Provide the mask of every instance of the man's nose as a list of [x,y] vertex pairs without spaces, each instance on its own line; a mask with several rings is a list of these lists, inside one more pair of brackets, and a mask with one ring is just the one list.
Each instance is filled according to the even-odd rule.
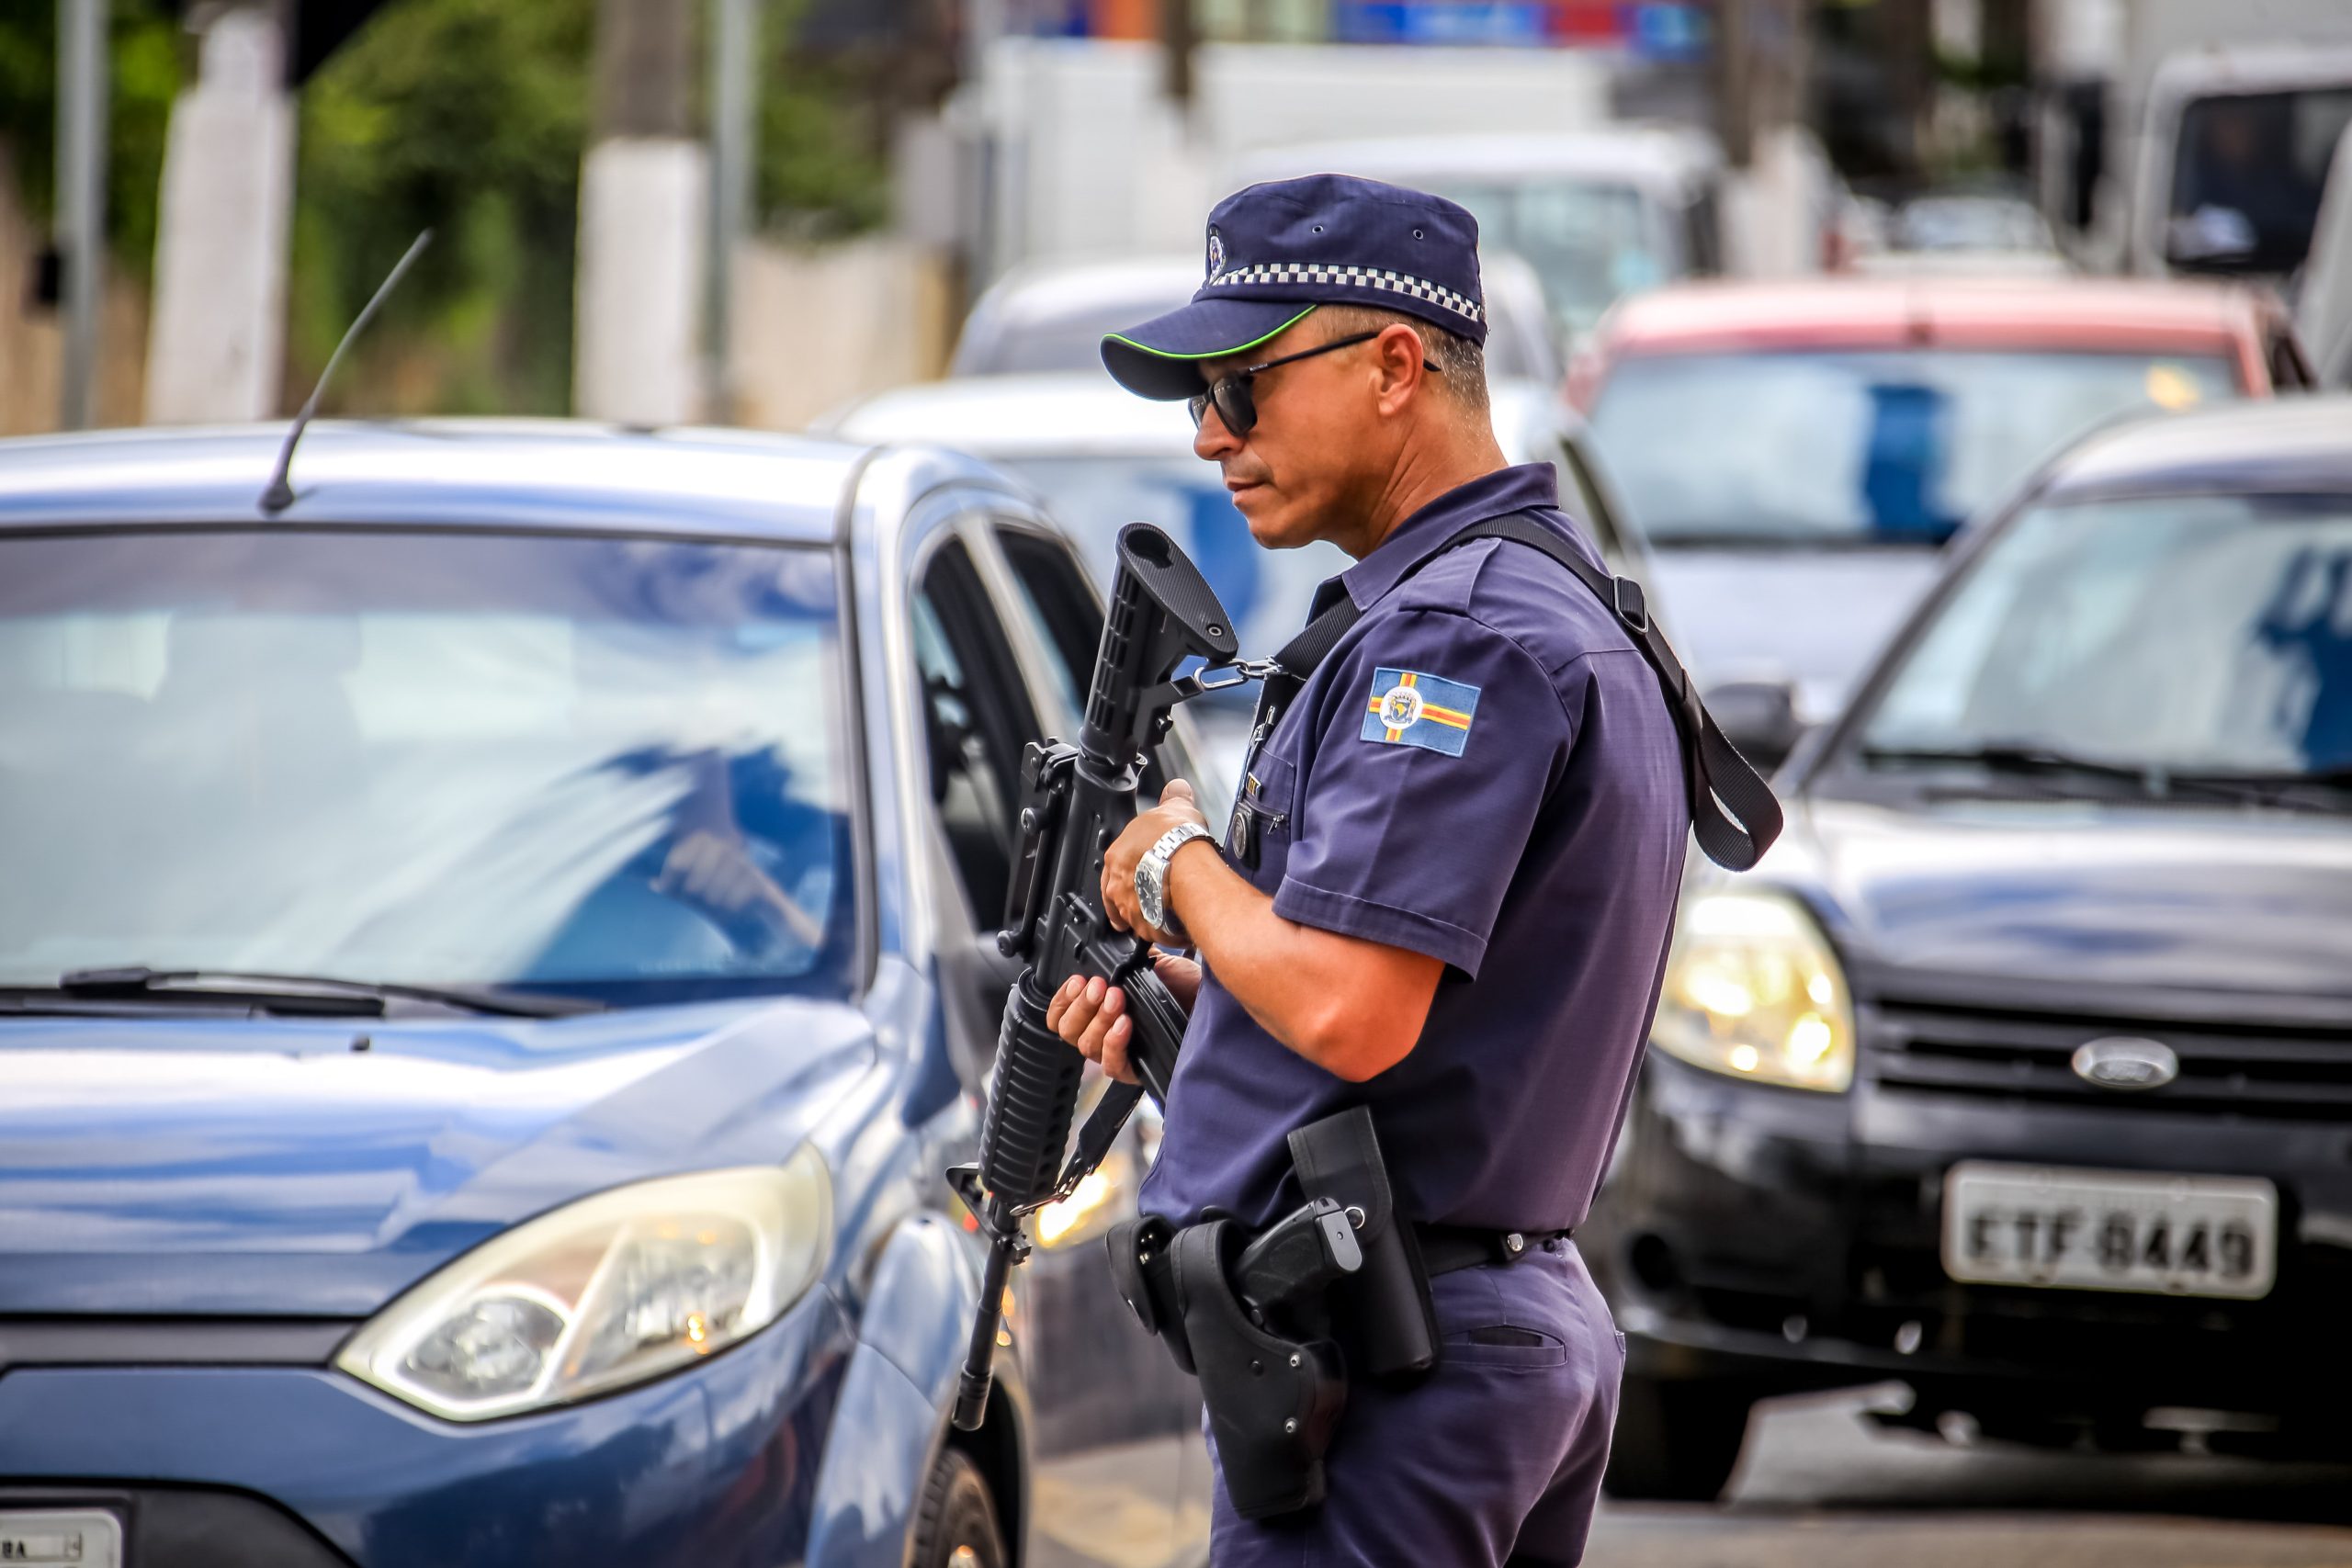
[[1213,401],[1204,413],[1197,428],[1193,448],[1197,457],[1215,462],[1241,449],[1242,443],[1228,431]]

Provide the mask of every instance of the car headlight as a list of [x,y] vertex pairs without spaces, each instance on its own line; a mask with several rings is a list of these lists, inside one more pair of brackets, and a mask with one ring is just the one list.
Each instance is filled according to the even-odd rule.
[[1792,899],[1778,895],[1723,891],[1701,894],[1686,901],[1676,930],[1651,1040],[1674,1057],[1713,1071],[1787,1087],[1835,1092],[1849,1089],[1854,1071],[1855,1029],[1850,996],[1838,961],[1810,914]]
[[775,1321],[815,1280],[830,1249],[831,1200],[829,1176],[820,1156],[805,1146],[782,1166],[732,1168],[650,1180],[594,1195],[521,1224],[465,1255],[413,1287],[359,1330],[335,1358],[340,1369],[435,1415],[455,1421],[482,1421],[572,1402],[658,1377],[741,1340]]

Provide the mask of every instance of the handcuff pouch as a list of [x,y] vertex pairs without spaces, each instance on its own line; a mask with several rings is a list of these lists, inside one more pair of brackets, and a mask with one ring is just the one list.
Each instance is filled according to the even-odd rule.
[[1423,1373],[1437,1363],[1441,1340],[1430,1294],[1412,1225],[1398,1214],[1370,1111],[1360,1105],[1294,1130],[1288,1139],[1296,1177],[1307,1199],[1334,1198],[1350,1211],[1363,1258],[1361,1269],[1333,1285],[1331,1302],[1336,1328],[1353,1365],[1369,1376],[1396,1379]]

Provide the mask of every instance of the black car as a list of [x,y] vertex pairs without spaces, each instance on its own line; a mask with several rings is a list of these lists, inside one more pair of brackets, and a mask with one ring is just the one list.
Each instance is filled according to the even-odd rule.
[[2075,448],[1977,531],[1838,721],[1808,739],[1780,778],[1789,829],[1759,870],[1742,879],[1700,874],[1687,886],[1647,1064],[1586,1247],[1631,1344],[1610,1488],[1618,1496],[1709,1498],[1726,1482],[1757,1398],[1898,1379],[1916,1395],[1902,1422],[2035,1443],[2343,1454],[2352,1345],[2341,1324],[2352,1290],[2352,400],[2240,407],[2112,429]]

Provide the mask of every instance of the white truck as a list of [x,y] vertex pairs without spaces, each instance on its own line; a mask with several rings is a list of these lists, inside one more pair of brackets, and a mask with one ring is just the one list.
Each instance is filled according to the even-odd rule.
[[[2224,274],[2290,283],[2305,258],[2333,152],[2352,114],[2352,4],[2336,0],[2059,0],[2048,13],[2046,73],[2053,86],[2042,121],[2041,168],[2045,211],[2073,231],[2074,249],[2093,266],[2143,275]],[[2079,188],[2098,167],[2094,189]]]
[[1231,172],[1260,149],[1306,141],[1484,131],[1551,132],[1599,126],[1609,118],[1610,69],[1604,61],[1575,51],[1209,43],[1194,50],[1193,101],[1180,106],[1165,91],[1166,55],[1151,43],[1006,37],[988,49],[978,81],[961,93],[948,118],[965,202],[966,244],[981,285],[1019,261],[1197,249],[1203,220]]

